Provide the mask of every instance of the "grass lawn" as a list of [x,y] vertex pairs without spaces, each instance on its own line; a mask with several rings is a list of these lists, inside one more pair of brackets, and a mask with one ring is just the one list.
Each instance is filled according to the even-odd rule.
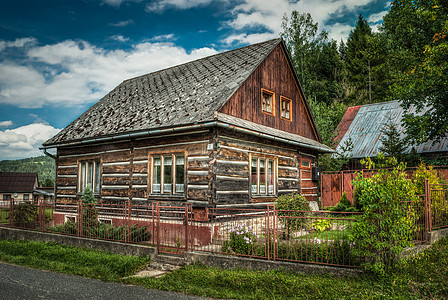
[[0,260],[6,262],[55,271],[112,281],[121,281],[126,283],[164,290],[175,291],[216,298],[255,299],[374,299],[448,299],[448,239],[445,238],[432,246],[429,250],[403,263],[384,278],[379,278],[369,274],[341,277],[326,275],[304,275],[281,271],[264,271],[226,270],[196,265],[184,267],[161,278],[129,278],[124,280],[119,278],[127,276],[148,262],[146,258],[116,255],[104,252],[44,243],[0,240]]

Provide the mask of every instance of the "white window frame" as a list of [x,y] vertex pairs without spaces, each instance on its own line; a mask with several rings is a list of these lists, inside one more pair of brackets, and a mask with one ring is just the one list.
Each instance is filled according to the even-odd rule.
[[[101,188],[101,163],[100,159],[90,159],[92,160],[78,161],[78,193],[83,193],[86,186],[89,185],[92,190],[94,194],[100,194]],[[91,162],[92,164],[92,186],[87,182],[88,180],[89,167],[88,167]]]
[[[187,157],[186,153],[179,152],[169,153],[163,152],[165,153],[152,153],[150,159],[151,163],[150,174],[150,195],[155,196],[166,196],[170,197],[177,196],[184,196],[186,193],[186,167]],[[183,166],[183,180],[181,183],[176,181],[176,174],[177,158],[182,156],[184,161]],[[171,157],[171,175],[172,181],[169,183],[164,183],[165,167],[165,157]],[[154,184],[155,174],[154,170],[155,166],[154,162],[156,158],[160,158],[160,174],[158,178],[160,182],[158,183],[159,187],[156,189]],[[170,184],[172,189],[169,191],[166,189],[165,184]],[[182,192],[178,192],[178,188],[182,189]]]
[[[278,180],[277,171],[278,160],[277,157],[270,156],[256,155],[249,155],[249,171],[250,181],[249,179],[250,187],[250,191],[252,196],[259,197],[276,197],[277,193]],[[264,187],[264,191],[261,189],[262,185],[260,181],[260,162],[265,160],[265,172]],[[254,191],[254,186],[252,183],[252,174],[253,176],[252,167],[252,163],[253,159],[257,161],[256,172],[256,177],[257,181],[256,186]],[[273,183],[271,188],[268,182],[269,178],[269,163],[272,162],[272,172],[271,176],[273,176]]]
[[[73,223],[76,223],[77,217],[76,215],[65,215],[64,218],[65,222],[63,223],[67,223],[69,221]],[[75,221],[70,220],[72,219]]]

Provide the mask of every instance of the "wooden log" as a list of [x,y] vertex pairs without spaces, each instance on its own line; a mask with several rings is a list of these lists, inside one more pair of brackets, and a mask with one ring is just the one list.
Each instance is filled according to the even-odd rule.
[[192,185],[207,185],[208,187],[209,181],[209,176],[205,176],[191,175],[188,174],[187,177],[187,179],[188,185],[194,184]]
[[188,189],[187,192],[187,199],[190,200],[207,200],[208,194],[208,189]]
[[59,186],[77,186],[77,179],[76,177],[72,178],[65,178],[57,177],[56,180],[56,185]]
[[218,192],[221,191],[240,191],[245,190],[249,191],[249,179],[244,180],[224,179],[218,179],[217,177],[216,182],[216,187]]
[[131,181],[132,180],[128,177],[130,176],[124,177],[115,177],[103,176],[102,180],[102,184],[103,186],[114,185],[129,185]]

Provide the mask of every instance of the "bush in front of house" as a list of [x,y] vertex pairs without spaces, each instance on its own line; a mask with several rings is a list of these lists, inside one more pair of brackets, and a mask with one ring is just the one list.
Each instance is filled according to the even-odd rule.
[[353,207],[351,203],[348,199],[345,191],[344,191],[341,197],[339,202],[336,206],[330,207],[328,207],[329,212],[330,211],[339,212],[355,212],[359,211],[354,205]]
[[[383,167],[370,178],[365,178],[362,172],[358,173],[356,178],[353,182],[356,190],[360,191],[358,200],[361,206],[363,214],[357,217],[357,221],[351,228],[350,240],[354,244],[353,251],[355,255],[368,258],[365,264],[365,268],[379,275],[383,275],[398,262],[398,256],[404,248],[412,245],[411,241],[415,232],[417,215],[413,209],[414,205],[408,205],[419,201],[415,186],[410,179],[406,179],[406,164],[397,162],[394,157],[385,158],[382,154],[378,154],[378,159]],[[369,169],[374,168],[374,164],[368,157],[364,163]]]
[[304,218],[310,209],[309,202],[303,195],[293,193],[293,194],[282,195],[278,197],[275,203],[277,212],[280,222],[284,225],[287,230],[287,234],[289,237],[292,232],[300,230],[307,226],[308,221]]
[[222,251],[228,253],[232,253],[246,255],[257,255],[256,246],[257,242],[260,237],[256,232],[252,230],[251,226],[247,226],[242,224],[237,224],[237,226],[230,228],[230,239],[223,242]]
[[[83,228],[82,236],[103,239],[121,241],[125,241],[125,237],[128,242],[139,242],[150,241],[151,233],[147,230],[149,226],[139,226],[136,224],[131,226],[121,225],[123,226],[114,227],[113,225],[104,223],[98,223],[94,226],[84,227]],[[50,232],[65,234],[76,235],[78,231],[78,224],[74,222],[68,221],[63,224],[60,224],[49,228]]]

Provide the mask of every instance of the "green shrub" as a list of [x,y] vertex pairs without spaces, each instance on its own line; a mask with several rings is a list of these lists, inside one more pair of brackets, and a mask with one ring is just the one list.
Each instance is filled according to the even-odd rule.
[[292,193],[294,194],[283,195],[277,198],[276,203],[276,209],[278,212],[278,216],[291,217],[293,218],[280,218],[280,220],[288,230],[288,237],[292,231],[299,230],[303,227],[307,225],[307,220],[303,218],[310,209],[309,205],[309,201],[305,199],[303,195]]
[[336,206],[327,208],[329,211],[340,212],[355,212],[359,210],[357,208],[352,206],[350,201],[348,199],[345,191],[344,191],[341,198],[340,197],[340,201]]
[[[132,226],[127,226],[123,225],[118,227],[114,227],[111,224],[99,223],[97,225],[89,227],[83,227],[83,231],[82,235],[88,237],[106,239],[117,240],[124,241],[126,236],[127,241],[132,242],[138,242],[149,241],[151,236],[151,232],[147,231],[148,226],[139,226],[136,224]],[[50,228],[51,232],[66,234],[77,234],[77,224],[69,221],[66,223],[54,226]]]
[[83,205],[83,217],[82,219],[83,223],[83,227],[94,227],[98,225],[98,212],[95,206],[96,206],[97,201],[93,194],[93,192],[91,188],[87,185],[85,188],[83,196],[81,198]]
[[34,228],[37,226],[38,214],[38,207],[32,203],[20,203],[22,204],[18,204],[14,205],[14,225],[20,227],[29,227]]
[[[354,253],[369,258],[364,267],[382,276],[398,262],[398,256],[404,248],[412,245],[411,241],[416,228],[415,223],[417,217],[412,205],[406,205],[402,202],[413,203],[419,200],[415,193],[416,189],[411,180],[407,179],[404,171],[407,166],[403,163],[398,164],[394,157],[384,158],[381,154],[377,157],[384,167],[369,178],[365,178],[362,172],[358,173],[354,181],[355,189],[361,191],[358,201],[362,207],[363,214],[359,216],[357,221],[352,227],[350,237],[351,241],[355,244]],[[373,162],[367,157],[368,168],[374,168]],[[385,167],[392,166],[392,168]]]
[[257,241],[260,237],[254,232],[253,232],[251,227],[239,224],[237,226],[230,229],[230,240],[224,241],[223,246],[223,252],[247,255],[251,255],[253,251],[254,245],[256,245]]

